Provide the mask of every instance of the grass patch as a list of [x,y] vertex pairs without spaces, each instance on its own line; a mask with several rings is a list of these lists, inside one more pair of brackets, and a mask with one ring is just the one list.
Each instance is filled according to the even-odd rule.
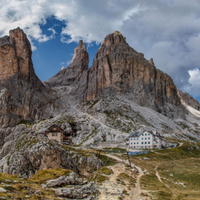
[[69,175],[70,172],[73,172],[71,170],[59,168],[55,168],[57,169],[48,169],[39,171],[38,174],[35,175],[31,180],[41,183],[43,183],[48,180],[57,178],[63,175]]
[[68,122],[69,123],[74,123],[72,124],[76,123],[75,118],[73,116],[67,115],[65,115],[61,117],[56,121],[53,123],[57,123],[60,124]]
[[100,171],[96,172],[89,178],[89,181],[93,181],[100,184],[107,180],[108,180],[110,179],[106,176],[99,173],[99,172]]
[[92,103],[89,107],[89,109],[90,109],[96,105],[99,101],[98,99],[93,102]]
[[128,151],[125,149],[119,148],[115,147],[117,148],[104,148],[104,150],[113,151],[117,153],[126,153]]
[[[195,143],[184,142],[183,146],[170,149],[151,151],[144,155],[130,156],[131,163],[133,163],[140,167],[144,170],[148,171],[142,176],[140,181],[141,185],[141,189],[147,190],[153,197],[153,199],[176,200],[182,199],[187,200],[200,199],[200,154],[199,143],[195,144]],[[156,170],[160,176],[163,183],[159,181],[156,175]],[[121,155],[122,159],[126,159],[126,155]],[[144,160],[143,157],[148,157],[150,160]],[[169,188],[164,185],[167,184]]]
[[168,192],[164,191],[158,191],[157,194],[158,199],[167,200],[171,200],[172,196],[172,194]]
[[105,167],[100,168],[99,171],[101,174],[109,175],[113,174],[113,170],[109,168],[104,166]]
[[21,136],[21,139],[16,142],[15,147],[16,150],[19,150],[26,146],[29,148],[30,146],[30,149],[33,145],[38,143],[38,141],[36,137],[34,136],[29,136],[25,134],[24,134],[22,138]]
[[117,177],[117,179],[121,179],[130,187],[135,187],[136,179],[132,176],[131,176],[126,173],[120,173]]
[[96,156],[96,157],[100,159],[104,164],[106,166],[112,166],[118,163],[118,161],[116,161],[116,160],[106,156],[102,154],[100,154],[100,157],[97,153]]

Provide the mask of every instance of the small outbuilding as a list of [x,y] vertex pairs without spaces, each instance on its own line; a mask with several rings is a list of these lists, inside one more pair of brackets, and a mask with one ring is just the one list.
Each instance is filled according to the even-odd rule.
[[54,140],[58,141],[59,144],[62,144],[63,142],[63,134],[64,130],[58,126],[54,124],[55,125],[53,125],[50,127],[49,128],[46,132],[45,130],[45,134],[49,139],[50,140]]

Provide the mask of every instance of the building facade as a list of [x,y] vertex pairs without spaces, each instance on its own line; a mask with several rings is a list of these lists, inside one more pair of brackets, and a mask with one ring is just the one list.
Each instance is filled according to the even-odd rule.
[[62,129],[56,125],[52,125],[46,132],[45,130],[45,135],[47,136],[49,140],[53,140],[58,141],[59,144],[62,144],[63,142],[63,129]]
[[135,150],[142,149],[160,149],[164,144],[164,138],[159,134],[152,131],[142,130],[143,131],[135,132],[131,133],[129,137],[129,146],[130,148]]

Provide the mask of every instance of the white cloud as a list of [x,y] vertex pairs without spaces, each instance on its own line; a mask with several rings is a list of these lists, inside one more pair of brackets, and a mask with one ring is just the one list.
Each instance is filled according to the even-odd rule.
[[156,66],[171,76],[174,80],[179,89],[185,90],[187,83],[191,84],[191,74],[187,74],[194,71],[200,66],[199,51],[200,53],[200,7],[199,0],[143,0],[140,1],[136,0],[75,0],[34,0],[30,1],[26,0],[0,0],[0,36],[8,34],[8,31],[19,26],[25,30],[29,38],[44,42],[54,38],[56,34],[52,28],[52,35],[48,36],[43,33],[39,24],[45,24],[48,17],[53,16],[58,20],[64,21],[66,25],[62,30],[61,41],[68,43],[73,41],[78,42],[80,38],[89,43],[94,42],[101,42],[106,35],[117,30],[121,31],[131,46],[138,51],[143,52],[147,59],[153,57]]
[[186,86],[185,87],[185,91],[188,92],[196,97],[199,96],[200,92],[199,94],[200,90],[200,69],[192,69],[194,70],[189,70],[188,72],[190,76],[189,80],[189,84]]

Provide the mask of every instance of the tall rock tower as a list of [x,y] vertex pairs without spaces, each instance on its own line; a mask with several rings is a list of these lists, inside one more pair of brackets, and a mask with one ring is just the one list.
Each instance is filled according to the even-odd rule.
[[0,126],[12,126],[18,123],[22,120],[30,119],[33,118],[33,112],[34,106],[41,106],[44,101],[44,97],[47,91],[42,82],[39,80],[34,71],[31,57],[32,55],[31,46],[29,41],[25,33],[19,28],[10,31],[9,36],[6,36],[0,39]]

